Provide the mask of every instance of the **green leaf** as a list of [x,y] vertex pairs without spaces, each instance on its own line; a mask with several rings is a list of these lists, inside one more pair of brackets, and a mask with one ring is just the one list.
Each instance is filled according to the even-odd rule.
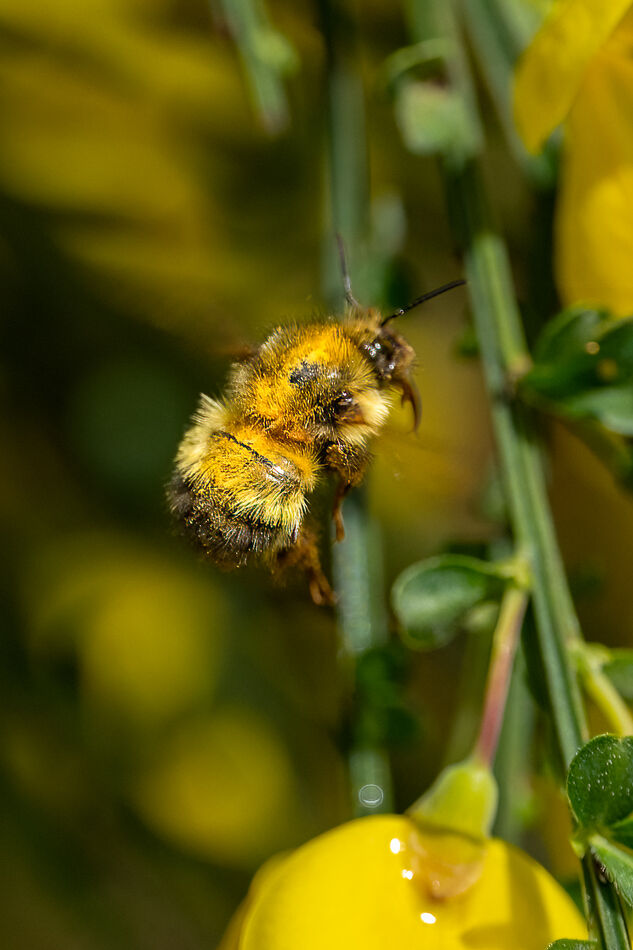
[[627,436],[633,436],[633,383],[629,381],[624,385],[592,389],[582,392],[563,401],[562,406],[567,415],[578,418],[591,418],[595,419],[612,431]]
[[577,842],[584,847],[588,844],[594,857],[601,863],[609,879],[628,903],[633,904],[633,834],[633,737],[618,738],[607,734],[591,740],[574,757],[569,770],[567,790],[574,812],[581,826],[576,835]]
[[593,940],[589,941],[570,939],[559,939],[548,945],[547,950],[597,950],[597,942]]
[[581,351],[600,333],[605,320],[609,319],[607,314],[601,311],[573,308],[564,311],[551,320],[545,327],[535,345],[533,355],[535,363],[541,364],[560,361],[576,355]]
[[633,700],[633,650],[629,649],[609,649],[609,660],[603,665],[603,671],[607,675],[623,698],[627,700]]
[[533,395],[546,400],[552,409],[565,417],[580,420],[596,421],[612,432],[627,436],[633,435],[633,319],[616,319],[601,311],[573,309],[562,313],[550,323],[535,346],[533,367],[520,381],[519,388],[526,396]]
[[599,354],[601,359],[612,359],[617,362],[620,373],[628,378],[633,377],[633,319],[617,320],[615,325],[611,324],[607,333],[602,335],[600,339],[600,349]]
[[395,116],[406,146],[413,152],[419,154],[450,154],[465,159],[473,154],[477,146],[476,133],[462,97],[445,85],[430,81],[405,80],[401,82],[397,91],[395,103]]
[[633,816],[629,816],[628,818],[611,825],[609,830],[611,838],[618,843],[628,848],[633,849]]
[[447,644],[464,624],[470,610],[486,601],[499,599],[509,576],[501,564],[495,565],[472,557],[457,555],[447,555],[426,560],[410,566],[397,579],[392,588],[392,605],[407,644],[422,649],[430,649]]
[[446,59],[450,51],[450,46],[443,38],[434,38],[400,48],[388,56],[380,70],[380,78],[385,88],[393,93],[397,92],[399,85],[407,73],[415,71],[415,76],[418,80],[433,78],[439,79],[446,74]]
[[621,896],[629,905],[633,905],[633,853],[609,841],[600,835],[595,835],[590,838],[591,848],[594,855],[600,862],[606,871],[609,879],[616,887]]
[[610,735],[602,735],[591,740],[581,748],[572,761],[567,778],[567,792],[575,815],[581,825],[588,829],[603,828],[628,817],[633,811],[633,736],[620,739]]

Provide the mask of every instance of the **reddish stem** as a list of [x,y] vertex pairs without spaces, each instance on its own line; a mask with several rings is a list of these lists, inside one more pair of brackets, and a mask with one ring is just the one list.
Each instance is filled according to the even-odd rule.
[[491,657],[485,691],[484,706],[479,733],[474,750],[475,757],[488,767],[492,767],[499,739],[511,677],[512,669],[520,632],[528,600],[527,591],[511,585],[504,594],[494,635]]

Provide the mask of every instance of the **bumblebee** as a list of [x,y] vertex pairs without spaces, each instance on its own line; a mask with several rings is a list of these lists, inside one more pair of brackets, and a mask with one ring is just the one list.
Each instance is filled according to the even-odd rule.
[[337,541],[344,537],[341,507],[346,492],[361,482],[371,456],[369,443],[385,423],[394,391],[412,406],[415,427],[419,417],[419,401],[411,376],[415,355],[411,346],[387,323],[431,297],[464,283],[460,280],[443,286],[384,319],[375,309],[362,310],[346,288],[350,306],[343,321],[323,320],[300,326],[278,327],[248,359],[232,366],[225,396],[219,401],[204,395],[179,448],[167,497],[173,514],[202,553],[224,569],[237,568],[255,557],[278,571],[294,564],[306,572],[313,601],[320,604],[333,602],[333,592],[321,568],[315,532],[306,523],[308,499],[323,475],[332,474],[338,478],[333,510]]

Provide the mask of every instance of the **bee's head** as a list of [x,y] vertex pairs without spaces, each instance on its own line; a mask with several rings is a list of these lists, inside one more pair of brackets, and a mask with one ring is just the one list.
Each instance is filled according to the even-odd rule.
[[375,331],[364,335],[365,339],[359,340],[358,347],[361,353],[370,364],[375,375],[381,384],[388,385],[396,383],[403,375],[409,373],[415,358],[414,350],[402,336],[383,326],[378,326]]
[[418,426],[420,415],[420,398],[411,374],[415,361],[415,353],[412,347],[402,336],[383,324],[379,314],[371,309],[364,320],[358,322],[353,330],[357,348],[371,369],[379,389],[392,387],[400,391],[403,403],[407,402],[411,404],[414,417],[414,429]]
[[432,298],[465,283],[464,279],[457,279],[417,298],[410,304],[383,318],[373,309],[368,310],[363,318],[357,322],[353,332],[358,348],[371,367],[380,385],[393,387],[400,390],[403,404],[407,402],[411,404],[414,417],[414,429],[418,426],[421,408],[419,394],[411,376],[415,355],[414,350],[402,336],[387,326],[391,321]]
[[341,440],[345,442],[356,443],[375,433],[385,421],[389,407],[388,395],[376,384],[375,376],[355,344],[337,325],[331,325],[324,352],[315,350],[300,359],[292,368],[288,376],[290,386],[289,401],[294,416],[302,420],[307,430],[319,441]]
[[258,424],[276,436],[303,441],[307,438],[319,444],[341,440],[351,444],[360,443],[379,429],[385,420],[389,409],[388,393],[379,385],[375,374],[358,347],[358,339],[350,335],[342,324],[332,321],[312,324],[301,327],[283,327],[276,330],[262,346],[254,358],[233,368],[230,389],[231,397],[243,415],[257,420]]

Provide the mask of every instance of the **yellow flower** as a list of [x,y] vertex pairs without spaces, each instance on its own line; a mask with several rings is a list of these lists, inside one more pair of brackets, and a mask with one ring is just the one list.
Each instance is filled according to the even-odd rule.
[[585,303],[604,306],[620,316],[633,314],[633,86],[633,8],[630,0],[558,0],[520,61],[517,70],[515,86],[515,114],[517,126],[527,147],[535,153],[558,124],[565,123],[560,189],[556,217],[556,276],[564,304]]
[[[542,950],[553,940],[564,937],[586,940],[586,927],[573,902],[545,870],[520,851],[497,839],[482,843],[453,834],[422,832],[409,817],[387,815],[358,819],[317,837],[291,854],[264,867],[255,880],[248,898],[232,923],[219,950],[353,950],[391,950],[396,947],[456,950],[479,947],[489,950]],[[455,887],[455,882],[466,871],[466,887]],[[440,888],[444,898],[433,896]],[[477,864],[474,882],[471,870]],[[480,853],[481,862],[472,861]]]

